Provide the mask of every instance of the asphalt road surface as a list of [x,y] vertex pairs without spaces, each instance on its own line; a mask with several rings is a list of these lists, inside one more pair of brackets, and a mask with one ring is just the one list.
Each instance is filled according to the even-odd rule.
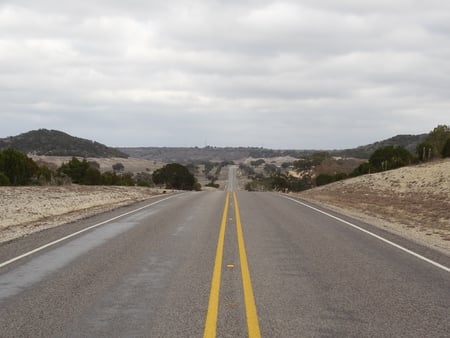
[[227,191],[185,193],[158,197],[145,202],[26,237],[0,246],[0,337],[301,337],[450,337],[450,258],[352,219],[277,194],[236,191],[235,168],[231,168]]

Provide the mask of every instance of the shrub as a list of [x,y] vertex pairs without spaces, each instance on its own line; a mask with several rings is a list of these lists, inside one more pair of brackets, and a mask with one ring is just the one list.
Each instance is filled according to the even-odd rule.
[[[13,149],[7,149],[0,152],[0,172],[9,179],[9,184],[14,186],[25,185],[31,184],[38,174],[39,173],[39,169],[36,163],[30,158],[24,154],[20,152]],[[4,183],[6,181],[3,179]]]
[[60,168],[57,169],[58,174],[63,174],[71,178],[72,183],[78,184],[91,185],[98,185],[102,184],[102,176],[99,170],[95,166],[92,166],[85,158],[81,161],[74,157],[67,163],[62,164]]
[[316,181],[316,185],[319,186],[325,185],[330,183],[335,182],[335,178],[333,175],[325,174],[321,174],[317,176]]
[[10,182],[8,177],[2,172],[0,172],[0,186],[6,186],[10,185]]
[[155,171],[152,176],[153,182],[158,185],[165,185],[166,189],[191,190],[198,190],[202,188],[198,184],[193,174],[189,171],[187,167],[177,163],[171,163]]
[[379,171],[393,169],[401,167],[410,164],[414,159],[412,154],[408,150],[403,147],[399,146],[385,146],[377,149],[372,155],[369,160],[370,166]]
[[443,158],[447,158],[450,157],[450,138],[448,138],[442,150],[442,154],[441,152]]

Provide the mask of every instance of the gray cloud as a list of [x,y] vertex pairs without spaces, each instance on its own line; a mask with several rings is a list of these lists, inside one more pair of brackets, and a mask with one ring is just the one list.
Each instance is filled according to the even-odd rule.
[[115,146],[176,145],[244,145],[283,148],[338,148],[355,146],[398,134],[427,132],[437,124],[449,123],[450,53],[450,5],[440,1],[388,0],[304,1],[106,1],[66,3],[52,0],[34,1],[0,1],[0,138],[39,127],[58,129]]

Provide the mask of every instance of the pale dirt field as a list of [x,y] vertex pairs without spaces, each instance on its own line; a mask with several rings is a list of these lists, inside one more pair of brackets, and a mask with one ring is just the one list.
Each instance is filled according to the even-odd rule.
[[367,175],[334,183],[303,192],[299,196],[309,200],[318,202],[338,211],[342,211],[362,220],[431,247],[450,255],[450,159],[426,164],[402,168],[381,173]]
[[161,193],[158,189],[154,189],[139,187],[91,186],[66,185],[68,186],[28,187],[0,187],[0,243],[38,231],[84,218],[125,205],[144,200]]
[[[113,170],[112,167],[114,164],[121,163],[124,165],[124,172],[138,173],[141,172],[151,172],[164,166],[163,162],[131,157],[127,158],[92,158],[90,157],[85,159],[88,161],[93,161],[97,162],[100,166],[100,171],[104,172]],[[41,156],[29,154],[27,155],[35,161],[41,161],[52,165],[56,168],[70,161],[73,157],[59,156]],[[79,159],[83,159],[80,156]]]

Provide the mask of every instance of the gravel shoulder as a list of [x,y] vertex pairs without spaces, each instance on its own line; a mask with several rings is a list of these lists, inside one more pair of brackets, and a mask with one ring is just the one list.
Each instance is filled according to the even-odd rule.
[[156,189],[137,187],[93,186],[66,185],[68,186],[22,187],[0,187],[0,243],[4,242],[39,231],[81,219],[103,212],[150,198],[163,192]]
[[337,211],[342,212],[359,219],[438,250],[450,256],[450,159],[436,162],[368,175],[342,181],[303,192],[299,196],[305,199],[319,203]]

